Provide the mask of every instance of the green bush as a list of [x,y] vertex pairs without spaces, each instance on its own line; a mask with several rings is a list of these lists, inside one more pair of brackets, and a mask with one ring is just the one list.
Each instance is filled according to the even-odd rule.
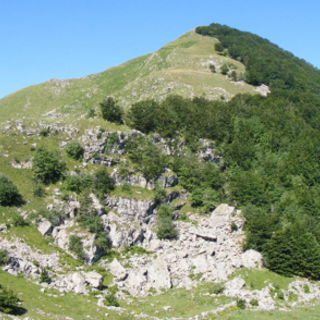
[[110,192],[114,189],[114,183],[107,170],[104,166],[99,168],[96,172],[93,177],[93,183],[95,191],[100,197],[102,197]]
[[251,299],[250,302],[251,306],[256,307],[260,306],[259,305],[259,303],[257,299]]
[[21,301],[13,291],[9,289],[4,288],[0,286],[0,312],[7,313],[11,313],[13,312],[15,307],[17,307],[19,302],[21,302]]
[[142,136],[138,136],[133,138],[127,143],[125,148],[128,153],[128,157],[134,164],[137,170],[141,171],[144,176],[147,180],[156,179],[162,173],[168,162],[167,156],[163,153],[161,149],[154,144],[151,140],[147,139]]
[[237,299],[237,300],[236,304],[237,302],[237,307],[240,309],[245,309],[246,307],[246,303],[244,299]]
[[95,116],[95,109],[91,107],[91,109],[90,107],[87,113],[86,116],[87,119],[92,118],[96,117]]
[[39,133],[40,136],[45,137],[49,136],[50,130],[51,129],[43,128],[45,129],[41,129]]
[[46,283],[50,284],[51,283],[51,279],[46,269],[44,268],[41,269],[40,278],[40,283]]
[[119,124],[123,123],[122,122],[122,118],[123,112],[121,107],[114,101],[113,97],[106,97],[104,101],[100,104],[102,116],[105,120]]
[[75,235],[71,235],[69,239],[69,242],[68,249],[76,255],[78,259],[83,261],[85,257],[85,255],[82,244],[81,239],[81,238]]
[[25,220],[24,219],[19,213],[15,213],[12,217],[12,222],[13,226],[18,227],[23,227],[29,225],[29,223]]
[[213,47],[215,47],[215,51],[220,52],[221,52],[225,49],[224,48],[220,42],[214,44],[216,45]]
[[43,147],[39,147],[36,152],[32,161],[32,169],[34,174],[36,178],[40,179],[44,183],[54,183],[58,181],[64,174],[66,169],[66,165],[61,159],[59,152],[55,151],[50,151]]
[[8,254],[7,250],[3,249],[0,249],[0,265],[5,265],[9,263],[10,262],[10,258]]
[[18,206],[22,204],[22,196],[20,195],[18,190],[14,183],[7,177],[3,175],[1,176],[0,177],[0,205],[5,206],[11,206],[15,205]]
[[111,292],[107,294],[105,298],[104,303],[107,307],[108,306],[120,307],[120,305],[115,295],[115,293]]
[[223,64],[220,69],[221,73],[221,74],[226,75],[228,74],[229,70],[228,66],[226,65],[228,64]]
[[101,231],[103,232],[98,233],[95,238],[94,245],[98,247],[98,248],[102,254],[102,255],[106,255],[109,253],[112,246],[111,242],[106,231]]
[[78,160],[82,158],[83,156],[83,152],[84,152],[83,148],[79,142],[79,141],[74,140],[74,141],[69,142],[65,147],[66,152],[68,156],[69,157],[73,159]]
[[210,63],[209,67],[211,71],[211,72],[216,73],[216,69],[215,65],[211,64]]
[[76,192],[78,195],[86,189],[91,187],[93,182],[93,180],[91,176],[86,174],[81,174],[77,175],[69,175],[65,178],[63,186],[66,190]]
[[178,231],[171,217],[167,216],[160,216],[158,219],[156,226],[156,233],[158,238],[161,239],[166,239],[171,240],[177,238],[178,234]]

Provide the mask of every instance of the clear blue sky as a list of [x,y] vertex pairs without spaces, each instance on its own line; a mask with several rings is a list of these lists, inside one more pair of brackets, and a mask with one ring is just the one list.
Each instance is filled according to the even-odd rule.
[[195,27],[216,22],[254,33],[268,39],[297,56],[320,68],[320,43],[319,39],[320,25],[320,0],[270,0],[266,1],[242,0],[218,0],[170,0],[155,1],[139,0],[112,1],[106,0],[0,0],[0,98],[24,87],[42,82],[52,78],[64,79],[79,77],[98,72],[136,57],[156,50]]

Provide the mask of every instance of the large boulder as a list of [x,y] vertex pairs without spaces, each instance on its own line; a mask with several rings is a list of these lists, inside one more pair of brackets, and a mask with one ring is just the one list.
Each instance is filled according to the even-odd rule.
[[103,279],[103,278],[99,273],[92,271],[90,272],[84,273],[85,282],[88,283],[91,287],[99,289],[102,287]]
[[38,227],[38,231],[44,236],[49,235],[51,232],[53,228],[52,223],[46,220],[39,222]]
[[250,269],[257,268],[261,268],[263,264],[262,257],[261,253],[258,252],[254,250],[250,249],[251,250],[248,250],[241,255],[241,260],[242,266]]
[[239,276],[227,282],[226,283],[224,287],[224,294],[227,296],[233,297],[238,296],[240,290],[244,287],[245,283],[245,281]]
[[116,258],[109,264],[108,265],[109,271],[116,277],[115,281],[121,281],[125,280],[125,279],[128,275],[128,273],[126,271]]
[[153,261],[153,262],[147,269],[147,274],[146,274],[149,287],[155,289],[158,293],[162,289],[166,290],[170,289],[172,285],[167,263],[162,259],[157,259]]

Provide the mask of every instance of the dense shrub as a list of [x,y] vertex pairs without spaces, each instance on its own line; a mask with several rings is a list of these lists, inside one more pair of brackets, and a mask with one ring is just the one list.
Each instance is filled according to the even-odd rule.
[[70,175],[66,176],[63,186],[66,190],[76,192],[78,195],[86,189],[91,187],[93,182],[93,178],[90,175],[86,174],[78,174],[74,175]]
[[173,221],[174,216],[173,214],[174,210],[170,205],[166,204],[162,204],[158,207],[157,211],[158,219],[156,226],[156,232],[159,239],[173,239],[177,237],[178,235],[178,231],[174,222]]
[[102,167],[101,167],[97,170],[93,176],[93,183],[95,191],[100,197],[102,197],[110,192],[114,189],[114,183],[107,170],[103,165]]
[[0,284],[0,312],[7,313],[11,313],[14,311],[15,307],[17,307],[20,301],[21,301],[13,291],[9,289],[3,288]]
[[128,142],[126,146],[126,150],[129,158],[133,163],[136,169],[142,172],[142,173],[147,180],[156,179],[164,170],[167,164],[168,160],[166,155],[150,140],[142,136],[137,137],[133,138]]
[[108,306],[119,307],[120,307],[120,305],[115,295],[116,294],[112,292],[107,294],[104,301],[104,305]]
[[221,67],[220,72],[221,70],[221,74],[226,75],[228,74],[229,70],[228,66],[225,64],[224,63]]
[[29,225],[29,222],[24,219],[19,213],[14,213],[12,216],[12,221],[11,219],[13,226],[18,227],[23,227]]
[[112,246],[112,244],[109,237],[107,232],[105,231],[101,231],[103,232],[98,233],[95,238],[94,245],[97,246],[100,251],[102,255],[106,255],[109,253]]
[[1,176],[0,177],[0,205],[5,206],[19,205],[22,204],[22,196],[20,195],[18,190],[14,183],[7,177],[3,175]]
[[43,183],[54,183],[58,181],[64,174],[66,169],[66,165],[61,159],[60,154],[56,151],[50,151],[43,147],[39,147],[36,152],[32,161],[32,169],[34,174],[36,178],[40,179]]
[[69,242],[68,249],[76,255],[79,260],[84,260],[85,256],[81,240],[81,238],[75,235],[71,235],[69,238]]
[[3,249],[0,249],[0,265],[5,265],[9,263],[10,262],[10,258],[8,254],[7,250]]
[[100,104],[102,116],[105,120],[119,124],[123,123],[122,122],[122,117],[123,113],[122,109],[116,102],[113,98],[114,97],[106,97],[104,101]]
[[69,157],[73,159],[78,160],[82,158],[84,150],[83,149],[83,148],[79,142],[79,141],[74,140],[74,141],[69,142],[65,147],[66,152],[68,156]]
[[46,283],[50,284],[51,283],[51,279],[49,275],[47,270],[44,268],[41,269],[40,278],[40,283]]

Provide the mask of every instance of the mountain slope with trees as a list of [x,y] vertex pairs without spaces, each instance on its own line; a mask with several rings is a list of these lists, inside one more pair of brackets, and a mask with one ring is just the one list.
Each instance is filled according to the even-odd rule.
[[[96,75],[65,81],[52,80],[46,83],[24,89],[3,99],[0,104],[2,125],[0,139],[0,239],[7,247],[0,251],[0,263],[22,276],[12,278],[5,270],[0,272],[1,284],[26,293],[39,291],[42,307],[28,296],[23,298],[33,317],[52,318],[53,314],[72,316],[69,309],[87,300],[90,312],[97,310],[97,319],[104,318],[105,308],[122,306],[125,310],[108,309],[113,319],[130,318],[135,313],[145,312],[150,317],[189,317],[223,306],[225,313],[216,316],[224,320],[224,314],[250,319],[251,315],[241,309],[260,307],[258,299],[242,300],[241,295],[255,297],[253,292],[261,290],[268,295],[268,308],[289,308],[308,295],[316,301],[320,298],[320,146],[320,71],[261,37],[224,26],[213,24],[207,27],[199,27],[157,51]],[[210,226],[210,215],[222,203],[233,211],[225,225],[225,238],[202,231]],[[242,249],[264,257],[264,265],[268,270],[245,269],[239,260]],[[61,299],[57,293],[63,286],[63,278],[70,279],[70,273],[83,286],[75,289],[88,296],[82,297],[69,292]],[[20,301],[7,287],[3,287],[3,300],[11,293],[13,303],[1,303],[10,313]],[[88,289],[89,281],[82,279],[92,272],[103,275],[104,281]],[[244,282],[236,295],[227,295],[230,282],[238,284]],[[190,244],[201,244],[185,252],[179,247],[190,235]],[[154,284],[152,273],[163,276],[159,287],[148,286],[148,280]],[[57,295],[61,310],[57,308],[47,296]],[[219,279],[217,269],[220,262],[221,270],[230,272]],[[184,260],[181,270],[171,266],[180,259]],[[81,309],[73,318],[82,320],[85,310]],[[229,236],[238,241],[225,248]],[[232,261],[232,249],[240,247],[235,256],[238,260]],[[112,260],[119,274],[114,275],[110,266]],[[25,257],[15,255],[22,246]],[[179,289],[171,287],[174,279],[180,285]],[[204,269],[209,265],[216,270],[217,276],[210,270]],[[170,279],[173,273],[180,271],[179,277]],[[133,289],[129,286],[132,276],[135,280]],[[41,260],[52,254],[50,262]],[[168,265],[163,257],[172,259]],[[170,254],[162,256],[167,248]]]

